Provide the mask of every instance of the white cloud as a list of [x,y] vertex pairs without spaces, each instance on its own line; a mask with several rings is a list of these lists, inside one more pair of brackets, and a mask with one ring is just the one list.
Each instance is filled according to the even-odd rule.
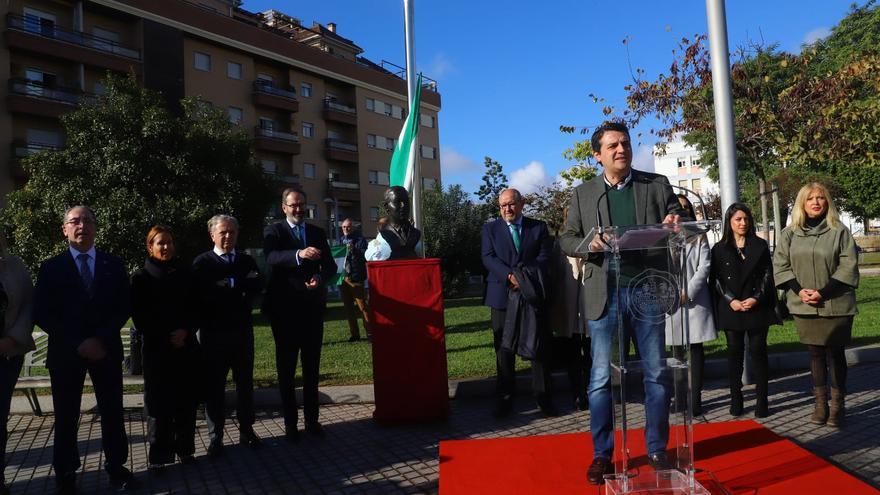
[[441,170],[443,174],[450,172],[464,171],[478,168],[479,164],[475,161],[459,153],[452,148],[447,146],[441,146],[440,159]]
[[643,145],[639,147],[634,155],[632,165],[634,169],[650,172],[654,172],[654,161],[655,157],[653,153],[653,146]]
[[444,76],[445,75],[456,71],[455,63],[443,52],[440,52],[435,55],[428,68],[428,71],[425,75],[435,80]]
[[536,161],[532,161],[520,169],[512,171],[510,175],[510,187],[517,189],[523,194],[528,194],[537,191],[539,187],[549,185],[552,179],[548,176],[543,163]]
[[804,37],[802,44],[805,45],[809,45],[814,43],[819,40],[823,39],[829,36],[832,33],[828,27],[819,27],[808,32]]

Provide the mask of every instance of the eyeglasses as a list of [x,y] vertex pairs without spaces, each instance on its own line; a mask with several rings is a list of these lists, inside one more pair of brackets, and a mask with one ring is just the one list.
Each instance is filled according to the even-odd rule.
[[348,225],[342,225],[341,228],[345,230],[352,229],[352,226]]
[[503,209],[512,209],[518,206],[518,203],[506,203],[504,204],[500,204],[500,208]]
[[296,208],[303,208],[306,206],[305,203],[293,203],[284,205],[291,209]]
[[95,220],[89,217],[75,217],[67,220],[64,223],[68,225],[88,225],[95,224]]

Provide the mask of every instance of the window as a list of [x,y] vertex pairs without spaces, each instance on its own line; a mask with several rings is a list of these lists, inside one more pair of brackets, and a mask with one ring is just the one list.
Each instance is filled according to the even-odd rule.
[[379,207],[370,207],[369,212],[370,216],[370,220],[375,222],[379,220]]
[[263,73],[258,73],[256,79],[259,81],[267,83],[270,85],[272,84],[274,80],[273,76]]
[[303,163],[303,177],[310,179],[316,179],[316,165],[313,163]]
[[699,193],[701,188],[701,179],[697,178],[699,179],[693,179],[692,182],[692,188],[695,192]]
[[369,184],[380,185],[386,186],[389,185],[389,173],[381,171],[373,170],[368,170],[368,180]]
[[435,127],[435,117],[431,115],[427,115],[421,114],[420,117],[420,122],[422,126],[431,128]]
[[310,219],[316,219],[317,217],[317,206],[314,204],[307,204],[306,206],[308,214],[307,213],[307,218]]
[[432,159],[436,158],[436,150],[434,147],[426,146],[422,146],[424,145],[420,146],[421,150],[421,157],[423,158]]
[[243,109],[236,107],[228,107],[228,118],[229,122],[235,125],[240,125],[243,119]]
[[342,135],[340,132],[336,131],[328,130],[327,133],[327,138],[333,140],[342,141]]
[[302,83],[301,84],[301,89],[300,94],[302,97],[309,98],[312,96],[312,85],[313,84],[304,82]]
[[423,190],[433,190],[437,184],[438,183],[437,179],[428,177],[423,177],[422,180],[422,186]]
[[26,31],[39,34],[43,36],[51,37],[55,37],[55,32],[56,16],[45,12],[30,8],[25,7],[23,10],[24,18],[24,27]]
[[93,93],[100,96],[100,95],[104,95],[106,93],[106,89],[105,85],[101,82],[95,82],[93,85]]
[[51,93],[51,88],[55,86],[57,82],[57,78],[55,74],[48,73],[38,69],[30,68],[25,70],[25,77],[27,80],[43,84],[26,84],[25,89],[26,94],[34,96],[49,96],[48,93]]
[[341,174],[338,170],[334,169],[329,169],[328,174],[328,179],[331,181],[340,181],[341,179]]
[[388,103],[384,103],[384,112],[386,116],[391,116],[392,114],[392,105]]
[[685,167],[687,166],[686,159],[684,158],[678,158],[677,161],[677,166],[680,168]]
[[394,138],[383,138],[385,143],[385,149],[391,151],[393,151],[395,147],[396,141]]
[[36,129],[29,129],[26,130],[26,141],[29,143],[36,143],[59,147],[61,146],[63,141],[60,133],[59,132]]
[[377,136],[372,134],[368,134],[367,137],[367,143],[369,148],[376,148]]
[[194,52],[194,66],[196,70],[205,71],[211,71],[211,55],[199,52]]
[[376,104],[376,100],[375,100],[371,98],[367,98],[366,101],[366,109],[370,111],[375,111]]
[[307,122],[303,122],[302,125],[302,136],[306,138],[313,138],[314,136],[314,124]]
[[264,173],[271,174],[277,174],[277,165],[276,161],[272,160],[268,160],[264,159],[265,160],[261,160],[261,165],[263,169]]
[[337,101],[338,99],[338,95],[332,92],[326,92],[325,95],[325,99],[332,102],[333,101]]
[[232,79],[240,80],[242,77],[242,65],[239,63],[229,61],[227,64],[227,76]]
[[401,107],[396,105],[392,105],[392,110],[390,115],[394,118],[397,119],[402,119],[403,117],[404,109]]
[[96,37],[92,42],[94,47],[106,51],[112,51],[115,44],[118,44],[120,40],[119,33],[96,26],[92,30],[92,34]]
[[701,166],[701,162],[700,158],[693,158],[691,162],[693,168],[694,167],[699,167]]
[[684,179],[686,180],[679,180],[678,182],[678,186],[683,188],[687,188],[688,186],[688,180]]
[[265,130],[270,132],[275,130],[275,123],[273,119],[265,117],[260,117],[259,120],[261,129]]

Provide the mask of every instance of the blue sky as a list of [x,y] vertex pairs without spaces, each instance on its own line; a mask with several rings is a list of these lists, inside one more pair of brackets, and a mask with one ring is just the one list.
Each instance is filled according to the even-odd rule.
[[[480,186],[484,155],[501,162],[512,184],[525,192],[553,181],[561,170],[571,165],[562,158],[562,151],[586,136],[562,134],[559,125],[595,126],[603,120],[600,107],[587,98],[590,92],[605,97],[607,102],[622,108],[625,94],[622,88],[631,81],[630,66],[645,68],[650,79],[668,68],[679,39],[706,32],[705,0],[640,0],[625,2],[582,0],[547,0],[540,2],[485,0],[415,0],[416,65],[425,75],[438,81],[442,104],[439,120],[443,185],[459,183],[471,194]],[[336,22],[338,34],[355,41],[372,61],[387,60],[402,66],[405,62],[402,0],[323,0],[315,2],[286,2],[279,0],[245,0],[243,7],[254,12],[273,8],[300,19],[306,24]],[[751,40],[777,44],[786,51],[798,51],[802,44],[827,35],[830,28],[846,15],[852,0],[726,0],[728,32],[731,51]],[[651,169],[651,141],[643,141],[634,160],[637,168]],[[630,38],[628,49],[621,41]]]

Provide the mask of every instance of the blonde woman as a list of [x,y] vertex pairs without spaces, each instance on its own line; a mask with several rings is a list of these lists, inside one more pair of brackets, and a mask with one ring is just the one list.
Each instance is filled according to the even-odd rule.
[[[791,224],[782,233],[774,255],[774,278],[779,288],[787,289],[787,305],[794,318],[800,341],[809,347],[815,406],[810,422],[837,427],[841,425],[845,414],[844,403],[847,369],[844,346],[850,342],[853,317],[857,313],[855,293],[859,280],[855,242],[847,228],[841,224],[837,210],[827,188],[822,184],[814,182],[801,187],[793,206]],[[829,410],[827,380],[830,373],[831,406]]]

